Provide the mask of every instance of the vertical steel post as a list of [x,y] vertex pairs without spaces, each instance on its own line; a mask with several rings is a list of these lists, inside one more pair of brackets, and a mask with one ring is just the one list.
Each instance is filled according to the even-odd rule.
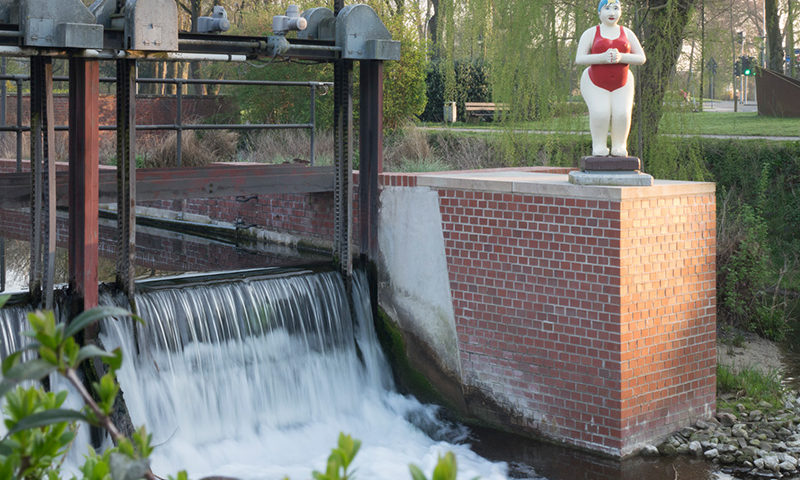
[[118,286],[128,297],[130,304],[134,306],[135,218],[135,187],[136,169],[135,146],[135,103],[136,81],[136,60],[117,60],[116,106],[117,112],[117,183],[118,229],[116,282]]
[[182,92],[183,88],[183,82],[181,79],[177,79],[176,102],[176,126],[177,130],[176,137],[176,157],[177,165],[179,168],[182,164],[182,100],[183,96]]
[[16,169],[17,173],[22,173],[22,145],[23,141],[22,128],[22,110],[23,106],[22,97],[22,87],[23,79],[17,76],[16,82],[17,94],[16,98],[17,102],[16,119],[17,119],[16,126],[16,157],[17,165]]
[[44,96],[44,110],[41,116],[43,125],[42,132],[42,145],[43,159],[46,163],[43,167],[43,204],[47,217],[47,222],[43,224],[43,246],[46,250],[43,265],[43,289],[44,305],[46,309],[53,309],[53,298],[57,233],[56,220],[56,165],[55,150],[52,143],[55,139],[55,122],[53,92],[53,68],[52,59],[45,57],[44,64],[43,92]]
[[98,219],[99,199],[99,126],[98,122],[99,102],[99,63],[95,60],[83,58],[70,58],[69,65],[69,226],[69,285],[75,301],[73,309],[79,311],[91,308],[98,304],[98,247],[99,225]]
[[315,154],[316,148],[315,144],[316,122],[316,85],[311,83],[310,90],[310,121],[311,125],[310,132],[310,166],[315,166]]
[[372,262],[377,261],[377,240],[379,187],[378,182],[382,167],[383,81],[383,61],[361,61],[360,66],[360,130],[359,168],[360,246],[361,254],[366,256]]
[[334,188],[335,215],[334,222],[334,255],[349,291],[351,287],[352,273],[352,257],[350,248],[352,236],[352,97],[352,60],[337,60],[334,67],[334,137],[335,159]]
[[0,237],[0,292],[4,292],[6,288],[6,276],[5,253],[5,238]]
[[45,59],[39,55],[30,58],[30,162],[31,184],[30,208],[31,220],[29,290],[32,304],[37,306],[41,304],[43,266],[42,265],[42,232],[43,226],[42,211],[43,189],[43,175],[42,114],[44,110],[44,69]]

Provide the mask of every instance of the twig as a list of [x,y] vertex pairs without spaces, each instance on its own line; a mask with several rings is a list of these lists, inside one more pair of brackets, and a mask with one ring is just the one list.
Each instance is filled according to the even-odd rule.
[[110,434],[115,445],[121,440],[125,438],[106,414],[102,412],[97,404],[78,377],[74,369],[68,367],[64,375],[77,390],[85,402],[96,416],[102,427],[106,429]]

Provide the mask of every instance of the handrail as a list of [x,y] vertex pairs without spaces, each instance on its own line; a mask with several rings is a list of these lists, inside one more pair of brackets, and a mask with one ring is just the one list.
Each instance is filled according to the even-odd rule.
[[[136,82],[142,84],[172,84],[177,85],[175,96],[176,100],[176,118],[174,124],[149,125],[135,125],[136,130],[146,131],[163,130],[176,130],[176,155],[178,167],[182,165],[182,131],[187,130],[259,130],[282,129],[308,129],[310,133],[310,165],[315,165],[316,141],[315,137],[317,88],[326,89],[333,86],[333,82],[306,81],[242,80],[223,79],[137,78]],[[196,84],[215,85],[241,85],[264,86],[305,87],[310,89],[310,118],[308,123],[282,124],[198,124],[184,123],[183,114],[183,86]],[[5,116],[0,121],[0,132],[16,132],[16,150],[17,172],[22,172],[22,133],[30,131],[30,125],[22,124],[22,83],[31,79],[28,75],[16,74],[0,75],[0,82],[11,81],[16,82],[17,112],[17,125],[9,126],[5,125]],[[102,125],[98,128],[102,131],[116,130],[116,125]],[[103,77],[99,80],[104,83],[116,83],[116,78]],[[68,131],[68,125],[55,125],[55,131]],[[54,76],[53,81],[69,81],[67,76]],[[3,95],[0,100],[4,108],[7,96]]]

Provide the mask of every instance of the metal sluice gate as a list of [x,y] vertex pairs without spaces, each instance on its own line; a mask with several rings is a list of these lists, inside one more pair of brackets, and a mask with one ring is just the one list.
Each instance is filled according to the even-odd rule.
[[365,4],[343,6],[343,0],[334,0],[333,10],[321,6],[302,12],[290,5],[285,15],[273,16],[272,35],[262,37],[224,35],[230,25],[223,7],[214,7],[211,15],[197,19],[196,33],[178,32],[177,6],[174,0],[97,0],[88,8],[79,0],[0,0],[0,56],[29,57],[31,68],[30,148],[31,268],[29,287],[32,305],[52,308],[56,228],[56,174],[54,153],[53,58],[69,59],[69,286],[74,310],[82,310],[97,305],[99,144],[98,111],[100,60],[116,61],[117,219],[118,225],[116,280],[118,286],[132,301],[134,290],[136,176],[135,117],[136,66],[139,61],[242,61],[258,59],[294,59],[334,64],[334,181],[335,223],[333,255],[346,279],[352,275],[352,242],[353,62],[360,61],[360,110],[359,243],[362,255],[374,260],[377,248],[377,180],[382,161],[383,61],[400,59],[400,43],[394,40],[374,10]]

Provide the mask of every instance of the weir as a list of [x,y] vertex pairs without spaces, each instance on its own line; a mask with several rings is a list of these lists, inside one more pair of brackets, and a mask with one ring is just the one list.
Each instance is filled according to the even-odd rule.
[[361,477],[377,479],[407,478],[407,463],[417,463],[429,471],[438,455],[449,449],[456,451],[464,478],[506,479],[506,464],[486,461],[459,443],[466,439],[466,429],[437,419],[437,409],[395,392],[390,370],[375,335],[365,274],[355,272],[351,312],[342,276],[337,272],[296,271],[269,277],[182,287],[149,288],[144,284],[136,298],[138,311],[148,322],[143,326],[126,321],[109,320],[103,325],[101,339],[107,348],[122,347],[126,359],[118,376],[134,425],[146,424],[158,446],[152,458],[156,474],[173,473],[176,468],[187,468],[192,479],[208,475],[227,475],[242,479],[308,478],[313,467],[321,469],[340,431],[364,441],[355,465]]

